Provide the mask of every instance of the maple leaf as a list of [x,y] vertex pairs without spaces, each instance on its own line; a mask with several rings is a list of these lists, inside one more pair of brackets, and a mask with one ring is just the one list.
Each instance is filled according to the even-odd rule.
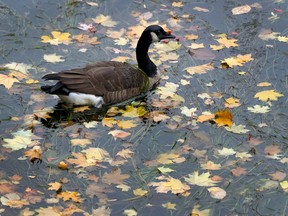
[[122,28],[118,31],[113,31],[109,29],[107,30],[105,34],[109,37],[113,39],[117,39],[123,36],[125,32],[125,30],[126,29]]
[[269,40],[273,40],[277,39],[280,33],[276,32],[274,32],[270,29],[263,29],[261,30],[260,31],[260,32],[258,36],[259,38],[266,41]]
[[212,161],[209,161],[205,164],[201,164],[201,168],[209,170],[219,170],[221,168],[221,164],[216,164]]
[[[6,68],[16,71],[20,72],[24,74],[26,74],[30,71],[28,70],[35,69],[35,66],[34,68],[31,64],[19,63],[15,62],[11,62],[11,63],[6,64],[2,67]],[[16,76],[16,77],[20,78],[17,76]]]
[[143,188],[140,188],[133,190],[133,194],[136,196],[146,196],[148,193],[148,191],[146,190],[141,189]]
[[99,216],[110,216],[111,214],[111,209],[109,207],[105,206],[102,206],[96,209],[93,209],[92,211],[92,215]]
[[119,110],[122,114],[122,116],[127,117],[133,118],[138,117],[144,116],[148,111],[143,106],[135,107],[131,105],[127,105],[125,108],[125,110]]
[[153,119],[154,122],[158,122],[166,120],[170,118],[168,115],[167,115],[163,113],[165,112],[156,110],[151,112],[150,112],[145,115],[145,117],[152,119]]
[[98,42],[97,39],[98,41],[97,37],[89,37],[88,35],[82,34],[77,34],[79,35],[75,35],[71,38],[74,40],[80,43],[86,44],[97,45],[95,44],[100,44],[99,40]]
[[102,178],[102,182],[108,184],[108,185],[115,184],[123,184],[123,182],[124,180],[129,178],[131,176],[127,174],[121,174],[121,170],[118,168],[119,169],[115,169],[110,172],[112,173],[109,173],[105,172]]
[[138,124],[136,124],[136,122],[132,120],[117,120],[116,124],[122,129],[127,129],[136,127]]
[[162,208],[163,207],[170,210],[176,210],[176,204],[174,203],[168,202],[164,204],[162,204]]
[[106,117],[102,119],[102,125],[105,126],[110,127],[114,127],[112,126],[118,122],[113,118],[107,117]]
[[131,135],[131,133],[123,131],[124,130],[114,130],[112,131],[111,131],[107,134],[111,134],[114,138],[115,141],[118,137],[119,138],[124,139],[125,138],[130,135]]
[[170,168],[166,168],[162,166],[163,167],[159,167],[157,168],[159,172],[163,173],[167,173],[175,171],[176,170],[174,170]]
[[58,216],[63,215],[63,211],[60,209],[56,207],[52,207],[50,206],[46,208],[42,207],[39,207],[41,208],[35,210],[38,214],[39,215],[45,215]]
[[234,42],[238,41],[235,39],[229,39],[225,36],[227,35],[221,35],[221,37],[217,39],[216,39],[219,43],[220,44],[226,47],[227,48],[233,47],[237,47],[238,45],[238,44]]
[[201,115],[197,117],[197,121],[201,123],[211,120],[215,118],[215,114],[209,113],[211,112],[207,112],[205,113],[204,113]]
[[57,192],[58,190],[59,192],[62,186],[62,184],[58,182],[52,182],[47,185],[51,186],[47,189],[49,190],[53,190]]
[[87,128],[94,128],[98,125],[98,121],[91,121],[89,122],[84,122],[83,125]]
[[251,54],[241,55],[240,54],[235,57],[233,57],[227,58],[221,61],[221,63],[223,66],[228,65],[228,67],[233,68],[235,66],[243,66],[243,64],[252,60],[253,60],[255,59],[251,57]]
[[126,159],[129,158],[131,158],[133,156],[134,152],[129,149],[124,149],[120,151],[116,154],[116,155],[120,156]]
[[192,117],[196,116],[195,112],[197,111],[197,108],[191,108],[189,109],[188,107],[184,106],[179,109],[181,109],[181,113],[188,117]]
[[218,150],[219,155],[224,156],[228,156],[236,154],[236,150],[235,152],[232,148],[228,148],[224,147],[220,150]]
[[233,108],[237,107],[241,105],[240,100],[236,98],[231,97],[227,99],[225,99],[225,105],[224,103],[225,108]]
[[198,171],[194,171],[194,173],[187,175],[189,176],[184,178],[186,182],[190,183],[189,184],[201,186],[206,186],[210,187],[213,186],[219,182],[217,181],[215,181],[210,178],[210,174],[209,172],[203,173],[199,175]]
[[92,143],[91,140],[87,139],[71,139],[71,143],[73,147],[74,146],[78,145],[83,146],[88,145]]
[[188,40],[194,40],[198,39],[199,36],[198,35],[190,34],[186,34],[184,37]]
[[75,202],[79,203],[83,200],[80,199],[80,194],[78,192],[74,191],[64,191],[57,194],[58,199],[59,198],[61,198],[65,201],[71,200]]
[[96,31],[96,27],[91,24],[79,23],[77,27],[77,28],[81,30],[86,31],[93,33],[97,32]]
[[166,164],[181,163],[185,161],[185,158],[184,157],[180,157],[180,155],[179,154],[171,153],[164,153],[159,155],[158,155],[157,159],[156,159],[158,163],[162,164]]
[[259,100],[267,102],[268,101],[272,101],[272,100],[276,101],[279,99],[277,98],[282,96],[284,95],[274,90],[264,90],[266,91],[262,91],[255,94],[254,98],[259,98]]
[[203,209],[203,208],[199,206],[201,205],[195,205],[192,210],[190,215],[193,216],[207,216],[211,215],[211,210],[209,209],[200,210],[198,209]]
[[72,156],[76,158],[70,158],[66,160],[66,161],[70,163],[78,165],[76,167],[76,168],[83,167],[83,168],[91,166],[93,166],[97,165],[96,161],[95,163],[90,163],[92,162],[89,163],[86,158],[85,155],[80,152],[76,153],[78,152],[73,152],[72,155]]
[[46,43],[50,43],[52,45],[57,45],[62,44],[62,43],[66,45],[70,44],[71,40],[70,35],[70,33],[62,33],[57,31],[53,31],[51,32],[52,36],[53,37],[45,35],[41,36],[42,41],[40,42]]
[[96,148],[92,147],[82,151],[82,152],[86,153],[86,158],[88,163],[97,163],[101,162],[106,161],[106,162],[110,160],[110,156],[108,152],[105,150],[101,148]]
[[33,148],[29,150],[24,152],[24,154],[26,157],[30,157],[29,158],[32,163],[36,160],[40,161],[41,163],[42,159],[42,151],[40,147],[41,146],[34,146]]
[[208,72],[209,71],[214,69],[213,65],[211,63],[207,63],[207,64],[200,65],[198,66],[194,66],[188,67],[183,70],[185,70],[190,74],[192,75],[197,74],[204,74]]
[[248,171],[244,168],[238,167],[236,168],[231,170],[231,172],[234,176],[238,177],[242,175],[245,175],[247,172]]
[[56,55],[56,53],[52,54],[44,54],[43,59],[48,62],[51,63],[53,63],[64,62],[65,60],[61,58],[64,56]]
[[172,5],[174,7],[183,7],[183,5],[184,7],[183,2],[179,1],[180,2],[173,2]]
[[245,125],[236,125],[233,123],[231,127],[225,127],[226,130],[234,133],[239,134],[247,133],[249,130],[245,128]]
[[0,202],[1,200],[2,205],[11,207],[12,208],[21,208],[26,205],[29,205],[29,201],[28,203],[27,200],[23,199],[21,199],[19,195],[15,193],[8,193],[1,197]]
[[7,75],[3,74],[0,74],[0,86],[1,84],[3,85],[8,89],[10,89],[13,85],[15,82],[19,82],[20,81],[12,76]]
[[115,44],[118,45],[122,46],[126,45],[129,41],[128,39],[121,37],[119,38],[114,40]]
[[106,27],[114,27],[118,22],[113,21],[111,17],[109,16],[105,16],[102,14],[101,14],[95,18],[92,18],[92,19],[95,23],[100,24]]
[[151,182],[147,185],[151,186],[155,186],[158,193],[167,193],[170,191],[174,194],[181,194],[189,190],[190,190],[190,188],[187,184],[183,183],[179,180],[169,176],[162,176],[158,177],[159,180],[163,180],[164,181],[156,182]]
[[249,112],[258,113],[266,113],[270,111],[270,108],[267,106],[254,105],[253,107],[248,107],[247,110],[251,111]]
[[272,180],[279,181],[281,181],[285,179],[286,175],[286,173],[278,171],[274,172],[276,173],[269,174],[267,175],[271,176]]
[[282,150],[281,150],[279,145],[268,145],[270,146],[266,146],[264,150],[264,153],[267,155],[274,155],[278,154],[282,152]]
[[219,111],[215,112],[215,117],[214,122],[216,122],[218,127],[223,126],[232,126],[233,122],[232,121],[232,114],[230,110],[226,108],[227,109],[221,110],[217,110]]
[[206,189],[210,192],[211,197],[215,199],[220,199],[220,200],[224,199],[226,195],[226,191],[219,187],[211,187]]
[[3,144],[3,146],[7,148],[11,148],[13,150],[18,150],[24,148],[25,148],[32,143],[32,141],[31,136],[33,135],[31,131],[29,130],[20,130],[16,132],[13,132],[12,134],[14,137],[10,139],[11,138],[4,138],[3,141],[7,144]]

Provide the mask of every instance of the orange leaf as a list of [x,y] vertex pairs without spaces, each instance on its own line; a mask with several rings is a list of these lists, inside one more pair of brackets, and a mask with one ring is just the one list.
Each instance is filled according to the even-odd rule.
[[227,126],[231,127],[233,123],[232,120],[232,114],[230,110],[228,109],[224,109],[226,110],[219,110],[216,112],[215,113],[215,117],[214,121],[216,122],[218,127],[223,126]]
[[34,146],[33,148],[25,152],[24,155],[27,157],[29,157],[30,161],[33,162],[36,160],[42,161],[42,151],[40,147],[38,146]]

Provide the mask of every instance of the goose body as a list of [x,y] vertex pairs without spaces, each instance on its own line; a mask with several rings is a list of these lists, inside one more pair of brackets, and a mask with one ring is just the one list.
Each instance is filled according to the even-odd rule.
[[158,42],[163,39],[175,38],[176,37],[164,31],[160,26],[153,25],[146,28],[143,32],[137,44],[136,51],[136,56],[138,64],[138,68],[127,63],[116,62],[112,61],[103,61],[88,65],[83,68],[67,70],[57,73],[45,75],[42,79],[49,80],[54,80],[58,81],[55,85],[49,86],[41,86],[41,89],[46,93],[58,95],[60,99],[67,103],[78,105],[92,105],[99,108],[105,105],[117,103],[127,100],[149,90],[160,78],[155,64],[150,59],[148,55],[148,50],[151,43]]

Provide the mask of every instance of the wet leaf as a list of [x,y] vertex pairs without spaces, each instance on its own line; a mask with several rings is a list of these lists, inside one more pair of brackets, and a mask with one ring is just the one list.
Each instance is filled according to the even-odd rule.
[[223,147],[222,150],[218,150],[218,154],[222,156],[228,156],[236,154],[236,152],[231,148],[229,148]]
[[210,178],[210,174],[209,172],[203,173],[199,175],[198,171],[194,171],[193,173],[188,175],[188,177],[184,177],[185,181],[189,183],[189,184],[201,186],[207,187],[206,186],[210,187],[213,186],[219,182],[213,180]]
[[180,156],[179,154],[171,153],[162,153],[164,154],[160,154],[156,159],[157,162],[161,164],[166,164],[181,163],[185,161],[186,160],[185,158]]
[[43,59],[47,62],[52,63],[56,63],[63,62],[66,60],[62,59],[64,57],[60,55],[57,55],[55,52],[54,54],[44,54]]
[[124,46],[125,45],[129,42],[129,40],[125,38],[121,37],[115,40],[114,41],[116,45]]
[[100,43],[97,38],[98,37],[89,37],[89,35],[81,34],[77,34],[79,35],[75,35],[71,38],[74,40],[78,42],[79,43],[85,44],[89,44],[93,45],[100,44]]
[[78,203],[81,202],[80,195],[78,192],[74,191],[64,191],[57,194],[58,199],[59,198],[62,198],[64,202],[65,201],[71,200]]
[[62,33],[57,31],[53,31],[51,32],[52,36],[53,37],[45,35],[41,36],[42,41],[40,42],[46,43],[50,43],[52,45],[56,45],[63,44],[67,45],[71,43],[70,33]]
[[227,99],[225,99],[225,105],[224,103],[225,108],[233,108],[237,107],[241,105],[240,100],[236,98],[231,97]]
[[62,184],[58,182],[51,182],[53,183],[49,183],[49,187],[48,190],[52,190],[56,191],[56,192],[60,190],[62,186]]
[[188,40],[194,40],[198,39],[199,36],[198,35],[190,34],[186,34],[184,37]]
[[29,130],[20,130],[16,132],[12,132],[13,138],[5,138],[2,140],[6,143],[2,145],[7,148],[11,148],[13,151],[18,150],[24,148],[24,149],[29,145],[33,142],[32,141],[31,136],[33,135],[31,131]]
[[126,137],[131,135],[131,133],[123,131],[124,130],[115,130],[111,131],[107,134],[111,134],[114,138],[115,141],[117,138],[121,138],[122,139],[126,138]]
[[176,170],[174,170],[170,168],[166,168],[162,166],[163,167],[158,167],[158,170],[162,173],[167,173],[175,171]]
[[162,204],[162,208],[163,207],[169,210],[176,210],[176,204],[174,203],[168,202],[164,204]]
[[272,86],[271,85],[271,83],[269,82],[260,82],[262,83],[258,83],[257,86],[262,87]]
[[224,34],[222,35],[217,39],[216,39],[219,43],[221,45],[227,47],[225,48],[236,47],[239,45],[235,42],[238,40],[234,39],[228,39],[226,35]]
[[274,172],[276,173],[269,174],[267,175],[271,176],[271,179],[277,181],[281,181],[285,179],[286,175],[286,173],[278,171]]
[[254,105],[253,107],[248,107],[247,110],[251,111],[249,112],[258,113],[266,113],[270,111],[270,108],[267,106]]
[[209,9],[204,8],[200,7],[195,7],[192,9],[197,11],[204,12],[209,12]]
[[288,181],[287,180],[285,181],[280,182],[280,185],[285,192],[288,192]]
[[211,120],[215,118],[215,114],[207,113],[203,113],[203,114],[197,117],[197,121],[201,123]]
[[159,182],[151,182],[150,181],[149,186],[153,186],[156,187],[156,191],[159,193],[167,193],[170,191],[174,194],[181,194],[189,190],[190,190],[190,188],[187,184],[183,183],[179,180],[169,176],[161,176],[157,178],[161,181]]
[[183,2],[179,1],[180,2],[173,2],[172,5],[174,7],[183,7],[183,5],[184,7]]
[[230,110],[226,108],[225,110],[219,110],[216,112],[215,113],[215,117],[214,121],[216,122],[218,127],[225,126],[230,126],[228,127],[232,126],[233,122],[232,121],[232,114]]
[[278,98],[283,96],[284,95],[280,93],[275,90],[264,90],[266,91],[262,91],[255,94],[254,98],[258,98],[259,100],[267,102],[268,101],[274,101],[272,100],[277,101],[278,99]]
[[146,196],[148,193],[148,191],[146,190],[141,189],[143,188],[140,188],[133,190],[133,194],[136,196]]
[[2,205],[7,206],[9,206],[11,208],[21,208],[26,205],[29,205],[29,201],[28,203],[27,200],[23,199],[21,199],[19,195],[15,193],[8,193],[1,197],[0,202],[1,200]]
[[195,117],[196,116],[195,112],[197,111],[197,108],[191,108],[189,109],[188,107],[184,106],[179,109],[181,109],[181,113],[186,116],[189,117]]
[[122,114],[122,116],[127,117],[134,118],[143,116],[148,112],[145,108],[145,107],[142,106],[136,107],[129,105],[127,105],[126,108],[126,110],[120,110],[120,111]]
[[113,21],[111,17],[109,16],[105,16],[102,14],[98,15],[96,18],[92,18],[92,19],[95,23],[100,24],[106,27],[114,27],[118,22]]
[[79,146],[84,146],[88,145],[92,143],[91,140],[87,139],[71,139],[71,142],[72,146],[81,145]]
[[266,146],[264,150],[264,153],[267,155],[274,155],[278,154],[282,152],[282,150],[281,150],[279,145],[269,145],[271,146]]
[[221,61],[221,63],[223,66],[228,65],[228,67],[233,68],[235,66],[243,66],[244,64],[245,63],[253,60],[255,59],[251,57],[251,54],[241,55],[240,54],[235,57],[233,57],[227,58]]
[[11,76],[3,74],[0,74],[0,86],[1,84],[3,85],[8,89],[10,89],[13,85],[15,82],[19,82],[19,80]]
[[77,27],[77,28],[81,30],[86,31],[93,33],[97,32],[96,31],[96,27],[91,24],[79,23]]
[[102,206],[96,209],[93,209],[92,211],[92,215],[97,216],[110,216],[111,214],[111,209],[109,207],[105,206]]
[[110,156],[108,152],[105,149],[92,147],[87,149],[86,149],[81,152],[87,153],[86,154],[87,162],[90,163],[97,163],[101,162],[106,161],[106,162],[110,160]]
[[209,161],[205,164],[201,164],[201,168],[203,169],[210,170],[217,170],[221,169],[221,164],[216,164],[212,161]]
[[245,175],[247,172],[248,171],[244,168],[238,167],[236,168],[231,170],[231,172],[234,176],[238,177],[242,175]]
[[236,125],[233,123],[231,127],[225,127],[226,130],[234,133],[239,134],[247,133],[249,130],[245,128],[247,127],[244,125]]
[[117,120],[116,124],[122,129],[128,129],[136,127],[138,125],[135,121],[131,120]]
[[109,173],[105,172],[102,178],[102,182],[109,185],[114,184],[119,184],[117,185],[123,184],[126,179],[130,178],[130,175],[126,174],[121,174],[121,170],[119,168],[114,170],[113,170]]
[[225,198],[226,196],[226,191],[219,187],[211,187],[206,189],[210,192],[210,195],[212,198],[221,200]]
[[197,74],[204,74],[211,70],[215,69],[214,68],[212,65],[213,64],[208,63],[206,64],[205,64],[197,66],[192,66],[184,69],[188,72],[188,73],[192,75]]
[[134,152],[129,149],[124,149],[120,151],[116,154],[116,155],[120,156],[126,159],[129,158],[131,158],[134,154]]
[[58,168],[62,170],[68,170],[69,165],[63,161],[60,161],[58,164]]
[[[27,74],[31,69],[35,69],[31,64],[19,63],[15,62],[11,62],[11,63],[6,64],[5,63],[4,68],[6,68],[16,71],[20,72],[24,74]],[[15,77],[19,78],[18,76]]]
[[138,213],[137,212],[135,209],[125,209],[123,213],[124,215],[129,216],[137,216]]
[[249,12],[250,12],[251,8],[249,5],[241,5],[243,6],[239,6],[232,9],[232,14],[235,15],[245,14]]
[[42,161],[42,151],[40,147],[41,146],[34,146],[33,148],[29,150],[24,152],[24,155],[27,157],[29,157],[29,159],[32,163],[33,162],[36,160]]

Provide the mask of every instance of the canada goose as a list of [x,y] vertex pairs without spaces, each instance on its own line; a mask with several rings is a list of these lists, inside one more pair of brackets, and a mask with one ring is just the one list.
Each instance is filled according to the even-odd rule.
[[148,55],[148,50],[151,43],[158,42],[163,39],[172,39],[176,37],[164,31],[163,28],[157,25],[151,25],[144,30],[137,44],[136,51],[136,56],[138,64],[138,68],[127,63],[123,63],[110,61],[103,61],[88,65],[83,68],[67,70],[57,73],[45,75],[42,79],[49,80],[55,80],[59,81],[55,85],[49,86],[41,86],[41,89],[46,93],[58,95],[64,102],[76,105],[92,105],[99,108],[103,105],[118,103],[147,91],[160,79],[156,65],[151,60]]

